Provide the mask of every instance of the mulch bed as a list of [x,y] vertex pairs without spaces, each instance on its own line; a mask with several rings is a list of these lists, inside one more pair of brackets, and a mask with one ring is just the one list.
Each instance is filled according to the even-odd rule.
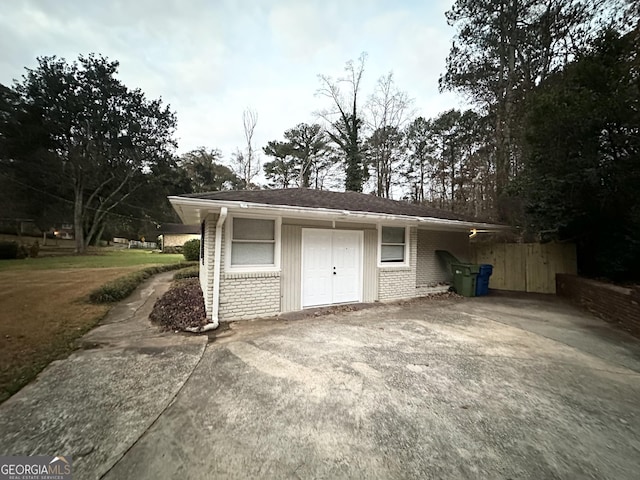
[[151,321],[159,325],[165,330],[184,330],[188,327],[194,327],[206,324],[206,314],[203,296],[199,281],[197,278],[175,281],[171,287],[162,297],[157,300],[149,317]]

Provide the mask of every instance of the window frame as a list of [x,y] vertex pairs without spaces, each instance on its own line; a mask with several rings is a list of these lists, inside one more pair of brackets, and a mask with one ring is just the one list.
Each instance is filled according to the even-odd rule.
[[[281,217],[273,216],[264,216],[257,214],[231,214],[226,218],[225,233],[225,271],[230,273],[255,272],[280,272],[281,231]],[[274,264],[239,265],[232,265],[231,261],[232,257],[233,239],[233,220],[236,218],[242,218],[254,220],[267,220],[274,221]],[[272,241],[255,241],[247,240],[246,243],[269,243]]]
[[[410,228],[405,225],[398,225],[380,224],[378,227],[378,244],[377,263],[379,268],[405,268],[410,266],[410,262],[409,255],[410,251],[409,247],[410,241]],[[382,262],[382,228],[400,228],[404,229],[404,262]]]

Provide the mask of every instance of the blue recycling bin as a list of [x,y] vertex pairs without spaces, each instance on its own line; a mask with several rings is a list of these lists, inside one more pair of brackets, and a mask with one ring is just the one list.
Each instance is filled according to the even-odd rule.
[[489,281],[493,270],[493,266],[489,264],[481,264],[479,267],[479,271],[477,275],[476,286],[476,296],[483,296],[488,295],[489,289]]

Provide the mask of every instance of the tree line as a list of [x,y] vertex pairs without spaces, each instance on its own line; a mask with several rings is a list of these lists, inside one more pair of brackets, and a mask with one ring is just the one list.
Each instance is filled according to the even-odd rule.
[[[456,30],[439,88],[463,93],[472,108],[446,111],[432,118],[412,117],[412,101],[394,82],[392,73],[379,79],[375,91],[363,100],[360,86],[367,57],[347,63],[344,76],[336,79],[320,74],[318,94],[326,98],[328,107],[320,113],[329,147],[321,156],[337,155],[342,161],[339,171],[345,189],[403,199],[516,226],[521,241],[569,241],[577,244],[580,273],[620,280],[640,278],[640,108],[639,86],[640,8],[636,2],[621,0],[456,0],[446,17]],[[270,176],[278,187],[296,177],[297,162],[285,163],[282,154]]]
[[640,266],[640,206],[638,74],[639,13],[637,3],[625,0],[457,0],[446,15],[456,32],[440,80],[440,89],[460,92],[468,101],[469,109],[452,109],[430,118],[415,115],[415,103],[396,83],[392,72],[379,78],[372,92],[363,92],[362,81],[366,72],[366,54],[346,63],[343,76],[319,75],[316,94],[325,100],[325,108],[315,114],[315,122],[295,124],[259,149],[254,141],[259,115],[248,108],[241,120],[245,143],[226,161],[219,150],[207,146],[176,156],[176,114],[160,100],[150,100],[139,90],[127,88],[117,78],[118,63],[94,54],[71,62],[46,56],[13,87],[0,86],[0,197],[6,213],[51,221],[73,216],[78,251],[114,230],[142,231],[161,221],[175,219],[166,195],[228,189],[297,187],[343,189],[425,204],[471,216],[515,225],[521,239],[571,241],[578,245],[581,272],[617,279],[636,277]]

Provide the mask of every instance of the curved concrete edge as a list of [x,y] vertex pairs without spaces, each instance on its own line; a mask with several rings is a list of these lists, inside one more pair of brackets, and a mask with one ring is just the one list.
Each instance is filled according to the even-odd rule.
[[207,336],[197,336],[162,332],[147,319],[156,300],[170,287],[173,271],[155,276],[144,283],[128,298],[114,306],[100,324],[80,340],[85,348],[77,351],[65,359],[53,362],[31,383],[0,406],[0,453],[10,455],[71,455],[74,459],[74,478],[100,478],[111,469],[157,419],[172,402],[202,358],[208,340]]

